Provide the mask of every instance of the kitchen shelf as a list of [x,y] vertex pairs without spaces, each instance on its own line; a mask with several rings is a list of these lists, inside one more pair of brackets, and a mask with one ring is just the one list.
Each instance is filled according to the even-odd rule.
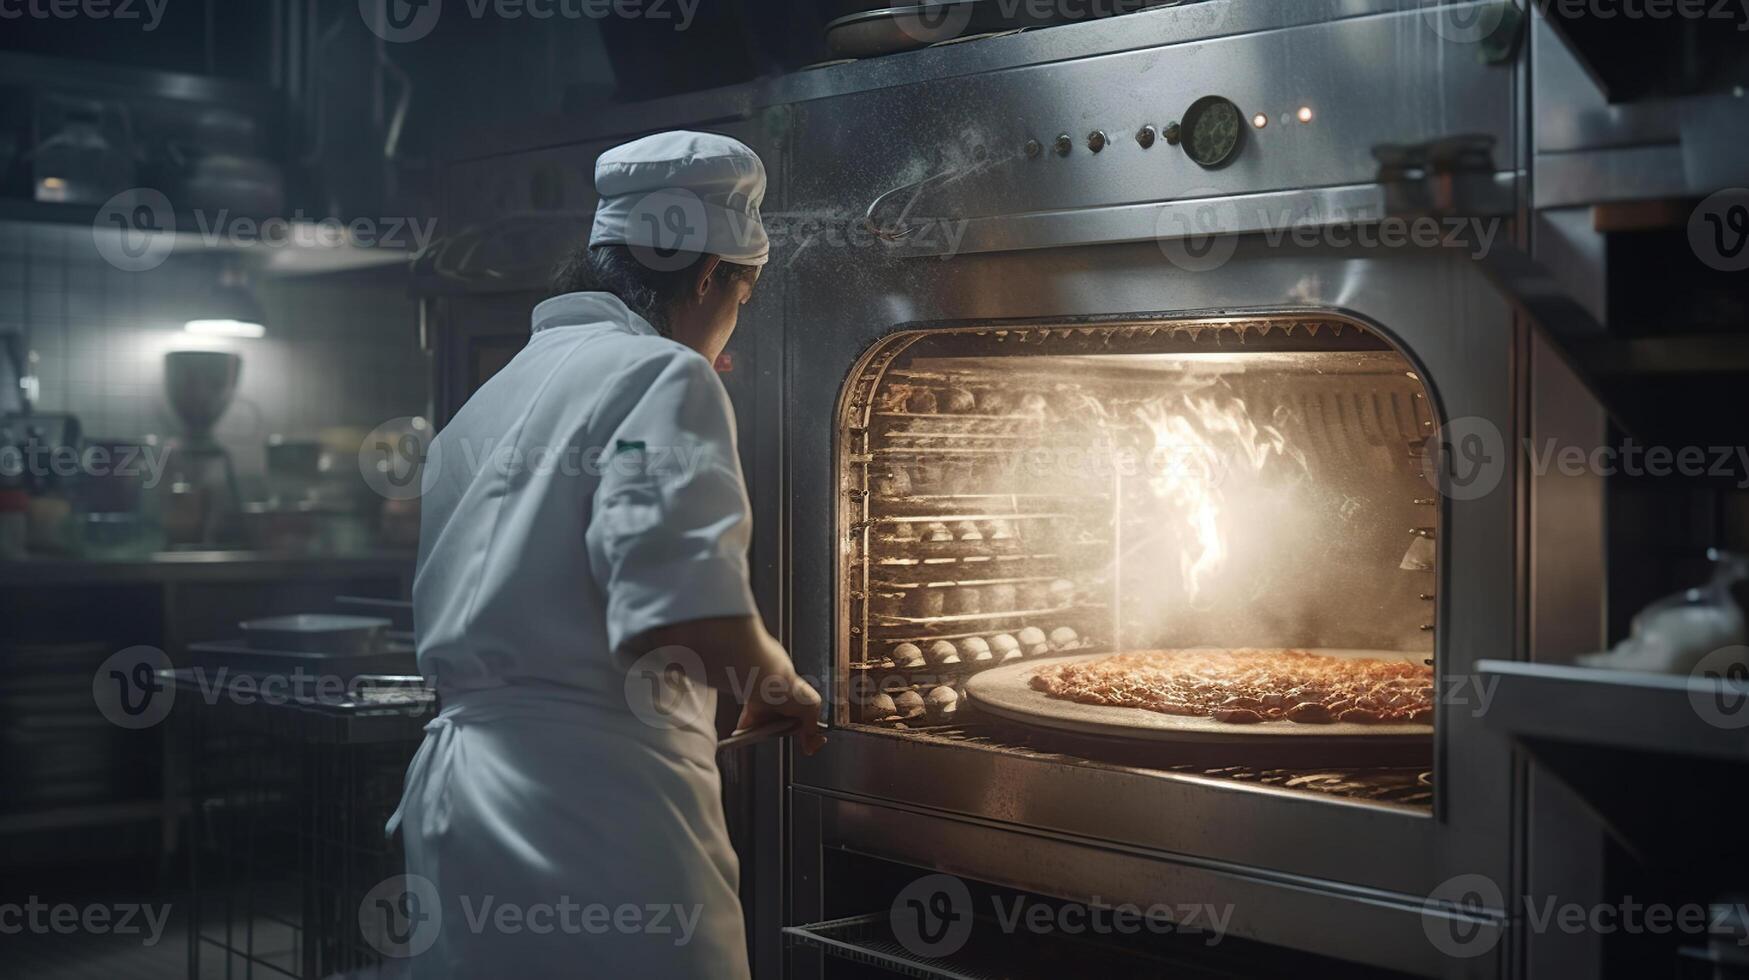
[[0,562],[0,588],[142,583],[263,581],[287,578],[323,578],[364,575],[410,573],[416,556],[410,552],[387,552],[351,557],[309,557],[266,552],[236,551],[193,551],[185,552],[160,552],[143,559],[114,561],[48,557]]
[[[385,246],[364,247],[351,244],[329,246],[296,240],[270,245],[257,241],[214,236],[216,229],[206,230],[194,215],[183,211],[174,216],[172,256],[179,254],[223,253],[241,256],[259,256],[261,261],[250,264],[264,276],[285,277],[406,266],[414,255],[410,249]],[[51,203],[19,198],[0,198],[0,229],[15,228],[41,244],[64,242],[90,248],[94,234],[115,234],[100,223],[102,205],[89,203]],[[227,221],[246,216],[226,215]],[[216,212],[209,222],[217,222]],[[259,224],[263,218],[252,218]]]
[[0,814],[0,837],[45,830],[108,826],[121,824],[162,820],[169,816],[185,816],[189,807],[155,799],[74,805]]
[[[1476,665],[1485,683],[1498,683],[1484,723],[1514,738],[1709,759],[1749,764],[1749,685],[1681,676],[1560,665],[1484,660]],[[1734,729],[1708,722],[1703,705],[1709,698],[1743,697],[1742,726]]]
[[[1740,832],[1741,815],[1749,805],[1749,684],[1733,681],[1561,665],[1482,660],[1476,666],[1484,690],[1493,691],[1481,714],[1484,725],[1506,736],[1542,768],[1576,792],[1597,815],[1617,842],[1642,864],[1704,891],[1732,887],[1749,874],[1749,843]],[[1697,791],[1708,798],[1702,806],[1672,807],[1669,801],[1692,798]]]

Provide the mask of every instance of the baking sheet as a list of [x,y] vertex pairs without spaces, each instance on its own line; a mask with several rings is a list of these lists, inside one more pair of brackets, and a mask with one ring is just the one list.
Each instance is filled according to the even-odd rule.
[[[969,679],[965,689],[972,705],[988,714],[1027,725],[1108,738],[1213,744],[1254,745],[1273,741],[1297,744],[1315,741],[1328,744],[1430,746],[1434,728],[1428,724],[1335,724],[1315,725],[1279,720],[1247,725],[1226,724],[1207,717],[1170,715],[1142,709],[1088,704],[1055,698],[1029,687],[1032,674],[1044,666],[1104,659],[1113,654],[1099,653],[1029,660],[991,669]],[[1323,648],[1294,648],[1325,656],[1420,662],[1424,657],[1400,652]]]

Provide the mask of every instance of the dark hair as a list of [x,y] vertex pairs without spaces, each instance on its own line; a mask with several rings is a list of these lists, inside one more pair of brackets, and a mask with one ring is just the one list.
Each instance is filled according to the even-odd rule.
[[[564,257],[553,273],[551,287],[555,295],[577,292],[605,292],[615,295],[633,312],[644,318],[665,337],[670,333],[668,312],[674,303],[683,299],[691,291],[702,255],[694,254],[682,268],[666,271],[655,269],[635,256],[627,245],[579,246]],[[758,271],[757,267],[725,261],[719,263],[712,276],[725,283],[739,279],[753,279]]]

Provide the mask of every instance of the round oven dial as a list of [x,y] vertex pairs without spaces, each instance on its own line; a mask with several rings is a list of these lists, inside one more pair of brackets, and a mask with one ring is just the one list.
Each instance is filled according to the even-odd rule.
[[1224,167],[1236,158],[1242,146],[1246,124],[1243,114],[1235,103],[1223,97],[1211,96],[1197,101],[1186,111],[1181,123],[1181,143],[1187,155],[1200,166],[1209,169]]

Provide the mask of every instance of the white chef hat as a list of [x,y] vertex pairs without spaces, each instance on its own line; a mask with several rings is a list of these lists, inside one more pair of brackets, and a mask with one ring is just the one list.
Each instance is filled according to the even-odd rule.
[[769,240],[759,212],[766,190],[766,170],[755,151],[733,138],[708,133],[673,131],[645,137],[607,150],[596,161],[595,184],[599,197],[589,245],[622,244],[668,256],[678,252],[713,254],[738,264],[765,265],[769,257]]

